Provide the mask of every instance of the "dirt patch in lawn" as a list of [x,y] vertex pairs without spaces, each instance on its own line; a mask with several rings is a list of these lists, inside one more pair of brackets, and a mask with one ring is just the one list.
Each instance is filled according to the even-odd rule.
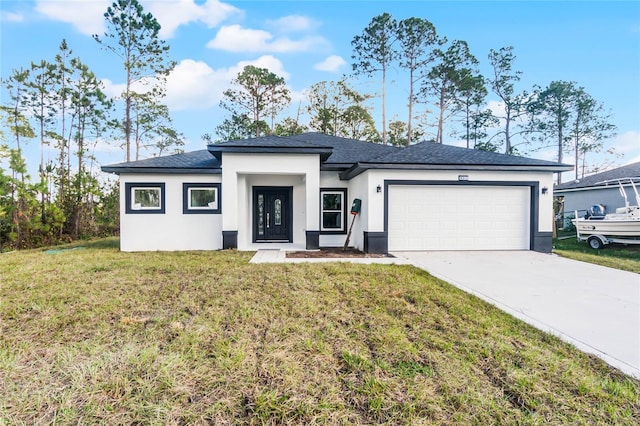
[[379,254],[365,253],[353,248],[348,248],[344,250],[340,247],[335,247],[333,248],[322,248],[318,250],[308,251],[295,251],[286,253],[286,258],[377,258],[392,257],[384,254]]

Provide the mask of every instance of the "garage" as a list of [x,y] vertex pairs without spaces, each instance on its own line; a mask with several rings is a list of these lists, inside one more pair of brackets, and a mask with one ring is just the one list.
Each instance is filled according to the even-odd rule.
[[530,186],[468,185],[389,185],[388,190],[388,251],[398,250],[529,250],[531,238],[530,234],[531,190]]

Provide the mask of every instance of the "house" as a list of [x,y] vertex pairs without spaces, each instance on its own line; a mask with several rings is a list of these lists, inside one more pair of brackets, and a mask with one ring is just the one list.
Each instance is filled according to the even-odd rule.
[[[625,206],[625,200],[621,193],[617,179],[634,178],[634,182],[640,181],[640,161],[631,164],[588,176],[582,179],[563,183],[554,187],[554,195],[559,205],[563,207],[563,212],[567,214],[577,211],[582,214],[593,205],[600,204],[605,206],[605,213],[613,213],[617,208]],[[631,205],[636,205],[635,193],[629,181],[622,184],[628,200]]]
[[[558,163],[424,142],[404,148],[395,147],[315,133],[285,137],[270,136],[212,144],[203,150],[105,166],[101,170],[119,175],[121,216],[120,244],[123,251],[248,249],[271,247],[305,249],[343,245],[352,222],[351,245],[366,252],[381,253],[396,250],[531,250],[546,252],[551,251],[553,174],[573,169]],[[350,215],[353,199],[362,200],[359,215]]]

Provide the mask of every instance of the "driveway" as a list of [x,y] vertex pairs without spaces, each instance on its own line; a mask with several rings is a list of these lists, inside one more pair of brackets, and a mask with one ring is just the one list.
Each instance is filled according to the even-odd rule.
[[488,302],[538,328],[552,333],[582,350],[595,355],[630,375],[640,378],[640,275],[632,273],[563,258],[555,255],[526,251],[503,251],[499,252],[392,252],[393,255],[427,271],[431,274],[483,299]]

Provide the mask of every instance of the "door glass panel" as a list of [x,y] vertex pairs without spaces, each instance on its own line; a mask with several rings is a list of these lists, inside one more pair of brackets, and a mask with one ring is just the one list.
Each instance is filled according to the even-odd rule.
[[263,234],[264,236],[264,198],[263,194],[258,194],[258,235],[262,236]]
[[282,225],[282,219],[281,212],[282,208],[281,204],[282,204],[280,199],[276,199],[274,203],[274,217],[275,215],[274,221],[274,225],[278,226]]

